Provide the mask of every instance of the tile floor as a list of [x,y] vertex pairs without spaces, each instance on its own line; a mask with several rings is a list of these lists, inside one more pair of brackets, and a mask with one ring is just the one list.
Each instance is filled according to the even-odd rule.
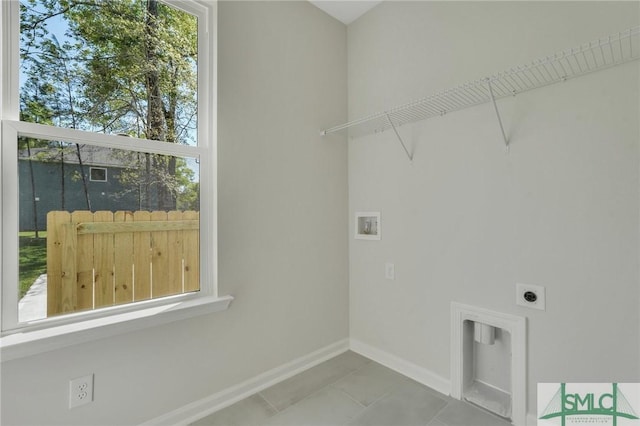
[[510,423],[478,408],[443,395],[360,355],[349,351],[329,360],[191,424],[195,426],[257,426],[261,425],[320,426],[354,425],[401,426],[409,425],[436,426],[508,426]]

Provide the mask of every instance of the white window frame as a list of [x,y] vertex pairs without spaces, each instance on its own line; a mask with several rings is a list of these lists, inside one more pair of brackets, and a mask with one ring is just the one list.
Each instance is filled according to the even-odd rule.
[[[91,166],[89,172],[89,180],[92,182],[108,182],[108,169],[105,167],[95,167]],[[99,170],[104,171],[104,179],[94,179],[92,174],[93,170]]]
[[[0,338],[0,357],[3,361],[65,346],[206,313],[225,310],[233,299],[229,296],[219,297],[217,289],[217,242],[216,117],[216,70],[217,42],[216,38],[217,2],[193,0],[160,0],[168,4],[198,17],[198,146],[188,146],[122,136],[96,133],[19,121],[19,0],[1,1],[0,16],[2,27],[0,34],[0,69],[2,84],[0,91],[0,108],[1,130],[0,163],[3,169],[0,176],[2,223],[0,238],[2,242],[1,273],[2,324]],[[61,140],[98,146],[195,158],[200,162],[200,291],[99,309],[22,323],[18,322],[18,171],[17,140],[19,135],[48,140]]]

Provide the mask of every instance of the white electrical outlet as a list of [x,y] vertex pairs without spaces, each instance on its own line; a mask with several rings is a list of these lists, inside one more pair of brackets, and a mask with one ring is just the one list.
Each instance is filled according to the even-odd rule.
[[74,379],[69,382],[69,409],[93,402],[93,374]]
[[534,285],[520,283],[516,283],[516,303],[517,305],[545,311],[545,287]]
[[395,265],[392,263],[386,263],[385,266],[385,278],[391,280],[395,280]]

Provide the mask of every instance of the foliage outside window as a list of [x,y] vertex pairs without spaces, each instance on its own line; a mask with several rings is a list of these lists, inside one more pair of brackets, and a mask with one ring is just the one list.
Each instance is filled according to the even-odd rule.
[[[212,169],[205,127],[198,124],[208,105],[200,83],[209,71],[202,56],[207,9],[195,3],[154,0],[20,0],[19,5],[19,69],[2,70],[19,83],[16,105],[3,105],[5,118],[18,108],[19,121],[11,122],[16,134],[3,133],[3,162],[17,162],[17,187],[18,269],[20,281],[17,297],[19,323],[80,311],[200,291],[200,176],[203,168]],[[44,289],[47,294],[43,313],[28,313],[27,302]],[[5,42],[3,54],[9,56],[14,48]],[[3,208],[17,208],[4,203]]]

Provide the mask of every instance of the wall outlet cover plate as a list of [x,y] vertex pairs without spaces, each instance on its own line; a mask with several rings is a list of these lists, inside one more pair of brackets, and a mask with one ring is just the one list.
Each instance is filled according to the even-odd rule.
[[545,291],[545,287],[534,285],[520,283],[516,283],[516,303],[517,305],[540,310],[546,310]]
[[69,407],[70,409],[93,402],[93,374],[89,375],[73,379],[69,383]]

